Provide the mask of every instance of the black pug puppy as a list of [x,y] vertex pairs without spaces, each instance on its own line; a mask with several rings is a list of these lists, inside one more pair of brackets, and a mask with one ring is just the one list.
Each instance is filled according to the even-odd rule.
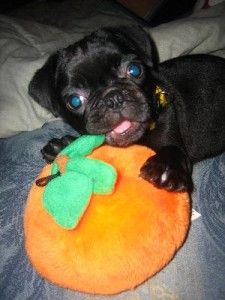
[[[200,55],[181,57],[167,61],[157,65],[154,59],[152,43],[142,28],[134,27],[105,28],[98,30],[80,41],[52,55],[41,69],[36,72],[29,86],[29,94],[40,104],[51,111],[56,116],[61,116],[82,134],[105,134],[107,143],[114,146],[127,146],[134,143],[144,144],[156,151],[156,155],[146,161],[140,171],[140,176],[154,184],[158,187],[173,191],[192,190],[191,178],[192,164],[209,157],[217,155],[225,150],[225,60],[214,56]],[[69,135],[61,139],[53,139],[42,151],[44,157],[48,162],[52,161],[60,150],[73,140]]]

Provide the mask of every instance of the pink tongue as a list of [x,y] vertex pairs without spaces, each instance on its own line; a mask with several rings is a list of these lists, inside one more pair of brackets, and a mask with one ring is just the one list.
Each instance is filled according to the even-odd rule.
[[122,122],[115,128],[114,129],[113,131],[116,133],[120,134],[123,133],[128,130],[131,126],[131,122],[126,120]]

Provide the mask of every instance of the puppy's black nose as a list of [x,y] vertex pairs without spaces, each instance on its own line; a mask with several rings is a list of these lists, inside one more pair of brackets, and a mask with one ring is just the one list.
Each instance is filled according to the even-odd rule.
[[115,109],[119,109],[122,105],[124,100],[123,97],[122,93],[121,93],[117,90],[113,90],[109,92],[105,97],[105,104],[108,108]]

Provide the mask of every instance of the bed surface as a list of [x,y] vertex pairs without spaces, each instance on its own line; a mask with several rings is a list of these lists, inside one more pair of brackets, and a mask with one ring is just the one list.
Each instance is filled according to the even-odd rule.
[[[39,151],[52,137],[60,137],[66,134],[77,134],[61,120],[57,120],[48,112],[30,99],[27,93],[27,85],[36,69],[40,67],[51,53],[76,41],[94,29],[104,25],[133,24],[137,21],[122,12],[117,13],[109,1],[85,1],[89,4],[84,6],[83,1],[65,1],[53,3],[47,7],[41,2],[35,6],[29,6],[24,10],[10,16],[0,15],[0,159],[0,233],[1,237],[0,250],[0,299],[9,300],[41,299],[58,300],[70,299],[83,300],[148,300],[152,299],[213,300],[219,300],[225,293],[224,278],[225,274],[225,153],[200,163],[195,166],[193,175],[195,187],[192,197],[193,207],[202,215],[192,222],[190,231],[186,243],[169,265],[156,275],[134,290],[113,296],[90,295],[63,289],[48,282],[38,275],[29,262],[24,249],[23,220],[24,209],[29,190],[36,177],[45,164]],[[225,1],[207,10],[198,10],[186,18],[152,28],[145,28],[154,40],[158,48],[160,61],[184,54],[201,53],[209,53],[225,57]]]

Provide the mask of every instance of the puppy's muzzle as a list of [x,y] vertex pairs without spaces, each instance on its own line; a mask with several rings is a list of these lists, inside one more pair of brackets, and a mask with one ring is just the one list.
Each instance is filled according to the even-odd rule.
[[107,93],[104,98],[106,107],[110,109],[117,110],[121,108],[122,107],[125,100],[124,96],[122,92],[116,89],[116,90],[114,89]]

